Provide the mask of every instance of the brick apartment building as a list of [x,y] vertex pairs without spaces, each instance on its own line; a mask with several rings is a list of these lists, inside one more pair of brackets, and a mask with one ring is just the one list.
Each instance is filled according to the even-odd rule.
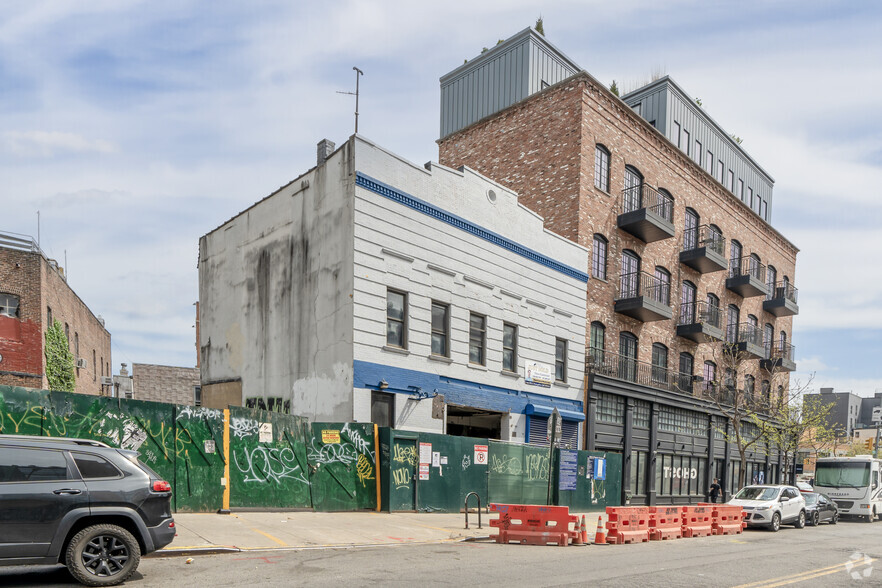
[[95,315],[68,285],[63,269],[45,255],[31,237],[4,232],[0,236],[0,384],[48,389],[44,348],[46,330],[56,318],[62,324],[76,362],[76,393],[100,395],[110,387],[102,387],[102,378],[111,376],[111,337],[101,318]]
[[[439,163],[454,168],[466,166],[519,193],[519,202],[543,216],[547,228],[591,250],[591,277],[587,285],[586,403],[585,448],[621,452],[624,456],[623,495],[633,495],[632,503],[692,502],[703,499],[712,478],[718,476],[731,493],[740,469],[735,449],[716,428],[726,426],[724,416],[706,399],[708,388],[754,390],[770,403],[787,388],[793,364],[792,316],[798,312],[794,283],[797,248],[771,226],[773,179],[670,78],[663,78],[620,99],[532,29],[526,29],[441,78],[441,137],[439,141]],[[775,450],[757,446],[749,457],[747,479],[779,480],[782,458]],[[746,360],[726,369],[720,341],[734,343]]]

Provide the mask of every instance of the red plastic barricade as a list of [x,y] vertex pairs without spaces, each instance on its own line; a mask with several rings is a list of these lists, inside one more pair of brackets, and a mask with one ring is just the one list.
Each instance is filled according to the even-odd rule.
[[608,531],[607,540],[609,544],[620,544],[640,542],[647,542],[649,538],[649,509],[645,507],[607,507],[606,512],[608,517],[607,526]]
[[713,506],[712,526],[714,535],[724,535],[741,534],[743,531],[743,510],[741,506],[719,504]]
[[[523,544],[542,545],[553,543],[566,547],[571,539],[577,542],[580,537],[580,530],[578,526],[578,516],[570,515],[567,506],[514,505],[490,503],[489,508],[490,512],[498,512],[500,517],[490,520],[490,526],[499,528],[499,534],[494,536],[497,543],[507,544],[513,540]],[[570,531],[570,523],[575,525]]]
[[713,534],[712,519],[713,505],[701,505],[697,506],[682,506],[682,534],[684,538],[699,537],[705,537]]
[[649,540],[660,540],[677,539],[682,537],[681,508],[676,506],[649,507]]

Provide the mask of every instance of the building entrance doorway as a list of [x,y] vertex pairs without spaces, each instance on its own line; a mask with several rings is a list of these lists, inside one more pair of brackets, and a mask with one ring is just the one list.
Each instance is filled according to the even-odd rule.
[[494,439],[501,439],[503,413],[496,412],[473,408],[447,405],[446,429],[447,435],[476,437]]

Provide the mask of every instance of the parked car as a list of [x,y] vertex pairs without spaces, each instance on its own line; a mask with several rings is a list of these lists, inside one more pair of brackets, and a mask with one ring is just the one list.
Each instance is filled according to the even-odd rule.
[[110,586],[123,582],[137,569],[141,556],[161,548],[173,541],[175,528],[171,510],[171,486],[137,458],[137,452],[112,448],[105,444],[90,440],[0,435],[0,533],[0,566],[64,564],[76,580],[88,586]]
[[787,485],[750,485],[741,489],[727,504],[740,505],[747,514],[745,520],[749,526],[757,526],[768,527],[771,531],[776,532],[782,524],[792,524],[797,528],[803,528],[806,523],[806,501],[802,494],[796,487]]
[[802,492],[814,492],[814,488],[809,482],[803,481],[796,481],[796,487]]
[[808,524],[814,526],[826,521],[832,524],[837,524],[839,517],[838,507],[835,502],[824,494],[813,492],[802,492],[806,502],[806,515]]

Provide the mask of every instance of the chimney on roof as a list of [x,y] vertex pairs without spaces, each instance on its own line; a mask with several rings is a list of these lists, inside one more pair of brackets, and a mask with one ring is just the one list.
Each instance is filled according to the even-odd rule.
[[317,166],[321,166],[335,149],[335,143],[327,139],[322,139],[317,145]]
[[834,388],[830,387],[831,388],[820,388],[820,393],[823,394],[831,394],[834,392]]

